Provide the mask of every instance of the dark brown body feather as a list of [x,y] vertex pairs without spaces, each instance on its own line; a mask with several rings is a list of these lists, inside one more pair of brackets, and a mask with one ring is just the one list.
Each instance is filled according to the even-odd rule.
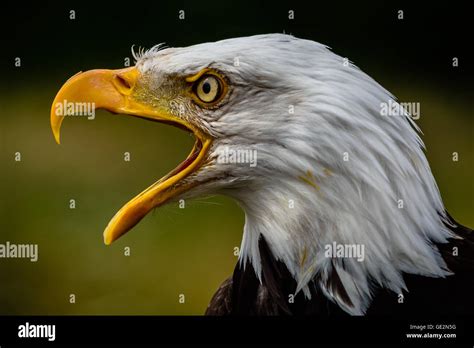
[[[287,301],[296,288],[296,283],[285,265],[274,258],[263,236],[259,242],[259,247],[262,265],[262,283],[258,280],[252,266],[248,264],[243,267],[237,264],[233,275],[223,283],[209,304],[206,315],[315,315],[319,317],[340,317],[349,315],[323,294],[314,281],[310,283],[311,300],[307,300],[301,291],[296,295],[293,302]],[[399,295],[385,289],[377,289],[366,315],[386,315],[400,317],[409,317],[474,314],[474,234],[472,230],[456,223],[456,227],[449,227],[460,239],[451,239],[449,243],[437,245],[448,267],[455,274],[442,278],[432,278],[408,274],[403,275],[409,292],[403,293],[403,303],[399,303]],[[333,275],[330,286],[344,296],[345,292],[338,277]],[[453,253],[457,249],[457,256]]]

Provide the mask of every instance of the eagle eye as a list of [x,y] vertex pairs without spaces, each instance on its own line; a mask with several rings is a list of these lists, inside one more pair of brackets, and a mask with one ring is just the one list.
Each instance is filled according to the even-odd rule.
[[212,103],[219,99],[222,93],[222,84],[218,77],[208,74],[202,76],[195,85],[195,93],[201,102],[208,103]]

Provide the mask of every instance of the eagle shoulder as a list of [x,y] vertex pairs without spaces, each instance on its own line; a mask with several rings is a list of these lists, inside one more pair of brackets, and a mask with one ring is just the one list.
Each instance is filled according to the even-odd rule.
[[227,315],[231,314],[232,310],[232,290],[233,284],[232,277],[230,277],[224,281],[213,296],[206,310],[205,315],[216,316],[220,316]]

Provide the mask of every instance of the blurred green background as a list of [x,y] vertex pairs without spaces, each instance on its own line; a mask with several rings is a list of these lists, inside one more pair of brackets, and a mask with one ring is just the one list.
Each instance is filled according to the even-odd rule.
[[[28,8],[16,8],[5,20],[9,26],[5,39],[9,51],[4,55],[4,82],[1,87],[1,217],[0,243],[39,243],[39,262],[0,258],[0,314],[202,314],[215,290],[232,272],[237,259],[233,248],[240,246],[244,217],[238,206],[226,197],[214,197],[187,202],[185,210],[171,204],[154,211],[128,234],[107,248],[102,241],[102,232],[109,220],[121,206],[184,159],[192,147],[193,139],[181,131],[168,126],[99,111],[94,122],[78,117],[66,121],[62,129],[62,144],[56,146],[49,125],[49,110],[56,92],[67,78],[81,70],[122,67],[132,44],[147,46],[166,41],[169,46],[181,46],[231,37],[282,31],[321,42],[333,47],[336,53],[348,57],[404,102],[421,102],[421,118],[417,123],[422,127],[428,157],[447,208],[459,222],[474,227],[473,143],[472,75],[467,70],[459,24],[463,24],[450,9],[434,5],[429,10],[411,5],[310,5],[295,7],[291,2],[279,4],[256,1],[235,5],[207,0],[206,5],[187,3],[156,3],[150,6],[86,5],[79,3],[56,5],[46,3]],[[396,11],[401,6],[405,9],[406,22],[397,22]],[[452,69],[452,56],[460,56],[460,67]],[[295,21],[287,20],[288,9],[295,9]],[[179,9],[185,9],[186,20],[177,19]],[[22,67],[14,67],[14,57],[21,57]],[[70,9],[76,9],[76,20],[68,19]],[[124,152],[131,152],[131,162],[123,161]],[[452,162],[452,152],[459,152],[459,162]],[[69,209],[69,199],[76,199],[76,209]],[[69,304],[69,294],[76,294],[76,304]],[[124,256],[124,247],[131,247],[131,256]],[[16,151],[21,153],[21,162],[14,161]],[[185,303],[179,303],[179,294],[185,294]],[[456,30],[459,36],[448,39]]]

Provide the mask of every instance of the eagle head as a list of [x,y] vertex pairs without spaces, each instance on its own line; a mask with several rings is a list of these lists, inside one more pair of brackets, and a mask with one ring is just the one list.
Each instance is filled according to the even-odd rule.
[[[232,39],[182,48],[165,48],[160,45],[135,55],[135,67],[118,70],[93,70],[77,74],[67,81],[55,97],[51,114],[52,129],[58,143],[61,124],[67,113],[55,107],[65,101],[76,103],[92,103],[94,107],[176,126],[194,134],[195,144],[189,155],[179,166],[124,205],[111,220],[104,232],[105,243],[109,244],[128,231],[153,209],[172,201],[210,194],[223,194],[234,198],[244,210],[246,218],[240,256],[240,263],[250,262],[259,278],[262,273],[258,243],[264,237],[276,259],[284,263],[297,283],[296,293],[301,290],[309,297],[308,287],[314,285],[349,313],[363,314],[371,300],[373,283],[400,293],[405,288],[402,272],[444,277],[448,271],[434,243],[446,241],[451,232],[444,225],[447,220],[439,193],[423,151],[423,144],[417,133],[418,128],[406,112],[396,116],[382,115],[381,108],[386,104],[399,105],[393,96],[371,78],[346,59],[339,56],[322,44],[281,34],[272,34]],[[327,245],[364,245],[364,260],[327,257]],[[328,280],[336,274],[342,287],[334,288]]]

